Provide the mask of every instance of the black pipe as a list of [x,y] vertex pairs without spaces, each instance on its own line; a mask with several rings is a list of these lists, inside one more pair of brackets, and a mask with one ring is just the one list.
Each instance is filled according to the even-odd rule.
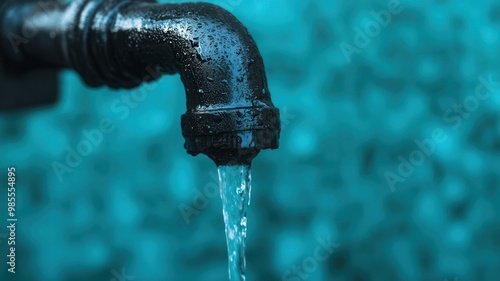
[[[217,6],[205,3],[161,4],[145,0],[78,0],[66,5],[63,0],[53,0],[49,6],[45,1],[17,0],[7,0],[0,8],[0,29],[1,35],[0,52],[18,71],[43,66],[75,69],[88,85],[95,87],[106,85],[113,88],[132,88],[159,76],[151,73],[164,74],[179,73],[185,86],[188,111],[182,117],[181,125],[187,151],[193,155],[204,153],[214,160],[217,165],[234,164],[248,164],[263,149],[274,149],[278,147],[280,129],[279,112],[271,100],[262,58],[254,41],[244,26],[227,11]],[[15,41],[13,34],[21,35],[29,28],[38,31],[26,41]],[[18,44],[17,51],[12,46]]]

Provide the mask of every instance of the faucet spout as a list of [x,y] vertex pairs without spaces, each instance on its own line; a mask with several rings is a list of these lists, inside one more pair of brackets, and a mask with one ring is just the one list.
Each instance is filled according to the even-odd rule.
[[[38,42],[43,39],[44,47],[35,49],[29,42],[22,49],[26,58],[36,57],[37,61],[52,60],[47,64],[75,69],[87,84],[94,87],[105,85],[114,88],[134,88],[143,83],[146,77],[151,77],[151,69],[160,74],[179,74],[185,87],[187,110],[181,119],[182,133],[185,139],[185,147],[188,153],[195,155],[202,153],[210,157],[218,165],[249,164],[262,149],[277,149],[279,140],[280,128],[279,110],[272,103],[262,58],[256,44],[245,27],[229,12],[215,5],[205,3],[161,4],[148,0],[76,0],[69,4],[61,4],[60,8],[54,10],[52,19],[39,19],[45,30],[51,30],[54,40],[50,41],[43,36]],[[45,54],[51,50],[62,50],[59,54]],[[59,45],[46,47],[51,43]],[[46,28],[52,24],[53,28]],[[28,15],[37,15],[32,12]]]

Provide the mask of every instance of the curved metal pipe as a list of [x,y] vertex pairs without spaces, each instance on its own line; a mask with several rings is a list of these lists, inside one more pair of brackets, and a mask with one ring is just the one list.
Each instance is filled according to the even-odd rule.
[[[280,129],[279,112],[272,103],[269,92],[262,58],[254,41],[244,26],[227,11],[217,6],[205,3],[163,4],[142,0],[77,0],[68,5],[61,4],[40,16],[39,2],[19,2],[15,0],[5,5],[0,20],[2,39],[0,48],[5,49],[9,42],[4,39],[10,30],[21,32],[28,22],[39,28],[39,32],[29,42],[20,44],[18,53],[4,52],[9,60],[24,66],[38,64],[75,69],[87,84],[95,87],[105,85],[114,88],[133,88],[143,83],[146,77],[151,77],[151,69],[160,74],[170,74],[179,73],[185,86],[187,105],[187,112],[182,117],[181,124],[187,152],[193,155],[204,153],[214,160],[217,165],[228,164],[248,164],[263,149],[278,147]],[[20,13],[23,20],[16,20]]]

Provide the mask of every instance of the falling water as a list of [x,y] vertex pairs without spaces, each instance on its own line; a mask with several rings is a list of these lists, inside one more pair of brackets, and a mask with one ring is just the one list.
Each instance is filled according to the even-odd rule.
[[251,181],[250,167],[246,166],[219,166],[218,170],[219,172],[220,189],[223,206],[223,213],[225,225],[225,229],[229,261],[229,276],[231,281],[244,281],[246,268],[245,251],[247,227],[247,220],[246,216],[247,208],[250,203]]

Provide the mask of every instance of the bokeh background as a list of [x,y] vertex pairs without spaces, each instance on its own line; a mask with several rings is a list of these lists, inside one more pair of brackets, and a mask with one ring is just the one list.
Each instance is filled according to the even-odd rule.
[[[496,281],[500,277],[500,84],[490,88],[489,97],[475,104],[473,97],[482,78],[500,82],[500,3],[496,1],[400,1],[402,10],[351,56],[345,57],[341,47],[343,43],[354,45],[356,36],[374,17],[371,11],[387,10],[392,1],[273,0],[207,1],[220,4],[235,14],[248,28],[259,46],[265,61],[273,101],[282,111],[283,127],[280,150],[262,152],[252,164],[253,190],[248,222],[247,280],[363,280]],[[17,272],[14,278],[6,272],[6,227],[0,228],[1,280],[60,281],[130,281],[227,280],[227,258],[220,198],[210,193],[207,206],[185,220],[179,206],[193,206],[193,201],[214,187],[217,168],[206,156],[192,157],[184,151],[179,118],[185,110],[184,89],[179,77],[165,77],[147,88],[148,97],[123,120],[110,109],[118,97],[132,92],[87,88],[72,71],[61,74],[61,97],[58,105],[0,115],[0,168],[15,165],[17,172],[18,225],[17,232]],[[110,118],[117,127],[77,166],[59,180],[51,165],[56,161],[64,163],[68,147],[75,149],[85,137],[82,131],[96,129],[103,118]],[[420,151],[414,140],[430,139],[435,129],[440,129],[447,138],[391,188],[386,179],[387,171],[398,175],[398,165]],[[325,261],[310,262],[320,239],[330,239],[338,245]],[[460,123],[446,119],[445,115],[466,101],[472,110],[447,116],[460,116]],[[6,172],[2,172],[1,202],[6,202]],[[297,266],[302,266],[302,275],[288,274]],[[1,209],[1,221],[5,222],[6,211]]]

